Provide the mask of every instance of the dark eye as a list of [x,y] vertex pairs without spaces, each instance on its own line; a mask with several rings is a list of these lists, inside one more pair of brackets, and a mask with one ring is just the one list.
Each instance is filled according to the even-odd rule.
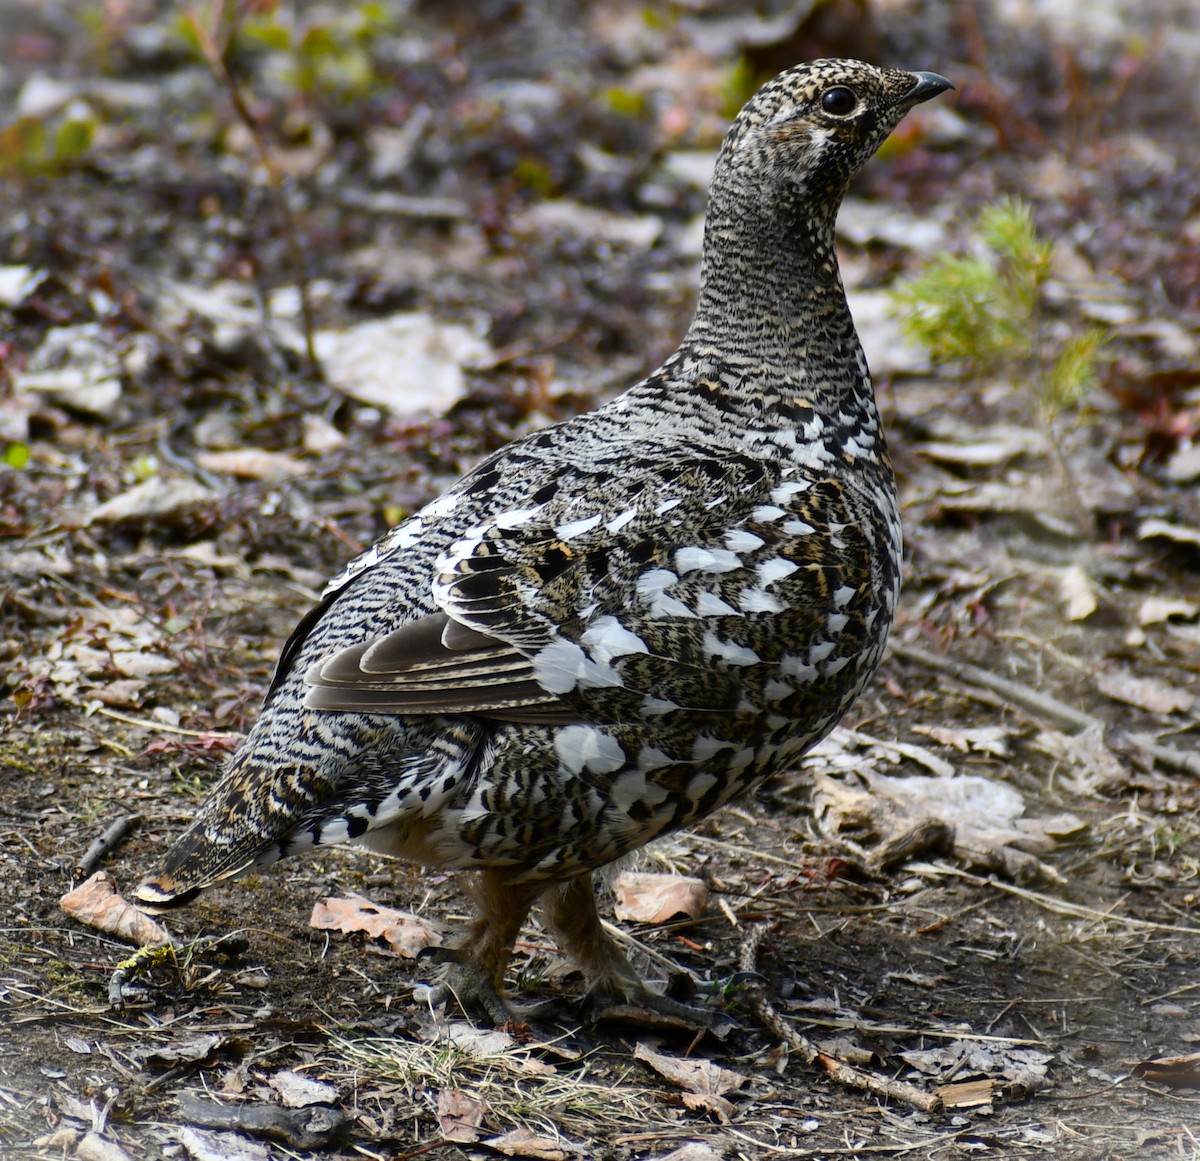
[[824,111],[835,116],[845,116],[852,113],[859,101],[853,91],[845,87],[839,86],[830,89],[824,93],[821,99],[821,104]]

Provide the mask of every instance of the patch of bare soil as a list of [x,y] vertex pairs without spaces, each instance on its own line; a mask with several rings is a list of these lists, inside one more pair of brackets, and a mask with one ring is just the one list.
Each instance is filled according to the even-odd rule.
[[[254,5],[226,56],[257,128],[253,134],[204,60],[183,6],[4,2],[0,214],[0,767],[0,1152],[12,1157],[365,1157],[710,1158],[994,1155],[1124,1159],[1200,1156],[1198,766],[1200,727],[1200,178],[1195,151],[1200,24],[1190,5],[825,3],[628,5],[616,1]],[[176,947],[129,969],[116,1007],[111,980],[133,947],[60,911],[86,851],[120,816],[137,821],[98,865],[126,887],[155,864],[254,715],[288,629],[342,561],[496,445],[620,389],[674,348],[692,303],[705,166],[730,115],[759,80],[805,56],[841,54],[946,73],[958,96],[918,115],[857,186],[844,218],[844,271],[885,409],[904,498],[909,559],[893,654],[842,729],[786,776],[641,857],[641,869],[702,878],[710,898],[700,919],[623,924],[641,969],[737,1020],[723,1040],[645,1022],[543,1016],[526,1028],[482,1032],[432,1013],[413,988],[436,970],[369,937],[310,926],[314,903],[355,893],[452,929],[466,906],[453,881],[354,850],[323,850],[210,894],[170,923]],[[963,239],[979,205],[1017,192],[1055,247],[1054,301],[1110,328],[1109,360],[1092,394],[1054,420],[1061,465],[1020,375],[988,380],[935,369],[898,339],[879,290]],[[520,943],[510,983],[522,1000],[577,995],[557,951],[534,925]],[[310,372],[292,242],[301,250],[325,380]],[[374,380],[371,352],[400,352]]]

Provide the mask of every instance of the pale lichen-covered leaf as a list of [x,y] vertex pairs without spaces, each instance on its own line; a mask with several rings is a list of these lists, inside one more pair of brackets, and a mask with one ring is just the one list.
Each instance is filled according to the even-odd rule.
[[338,1090],[333,1084],[308,1077],[289,1069],[282,1069],[271,1074],[267,1079],[267,1083],[277,1093],[284,1107],[293,1108],[301,1108],[317,1104],[333,1105],[338,1100]]
[[316,349],[330,383],[345,394],[398,416],[430,411],[440,415],[459,401],[466,389],[465,369],[486,367],[494,357],[490,346],[464,325],[439,322],[425,313],[400,313],[338,331],[319,331],[315,337]]
[[1096,675],[1095,682],[1100,692],[1111,699],[1139,707],[1152,713],[1165,715],[1177,712],[1187,712],[1195,705],[1196,697],[1190,692],[1154,678],[1139,677],[1124,670],[1112,670]]
[[233,449],[203,452],[196,456],[197,463],[208,471],[241,479],[278,481],[306,474],[312,470],[312,465],[301,461],[286,453],[254,448]]

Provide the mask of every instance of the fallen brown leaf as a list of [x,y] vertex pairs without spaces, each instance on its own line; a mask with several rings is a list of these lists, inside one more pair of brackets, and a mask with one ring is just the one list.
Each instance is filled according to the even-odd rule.
[[344,933],[363,932],[373,938],[385,940],[397,954],[404,958],[414,958],[424,949],[442,945],[442,933],[437,926],[415,915],[378,905],[361,896],[350,896],[341,898],[328,898],[315,903],[309,925],[318,930],[336,930]]
[[748,1081],[748,1077],[720,1066],[711,1060],[668,1056],[657,1052],[644,1043],[638,1043],[634,1049],[633,1058],[646,1063],[663,1077],[685,1090],[683,1100],[686,1107],[711,1112],[724,1122],[732,1117],[735,1107],[722,1095],[742,1088]]
[[480,1135],[480,1127],[487,1107],[484,1101],[470,1096],[459,1089],[443,1089],[438,1092],[437,1103],[437,1117],[443,1137],[449,1141],[470,1142],[477,1141]]
[[88,926],[141,946],[148,946],[170,943],[169,935],[162,926],[130,904],[118,893],[115,881],[104,871],[99,871],[61,898],[60,907],[68,916]]
[[616,897],[615,914],[618,920],[662,924],[680,914],[697,920],[704,914],[708,899],[708,887],[702,880],[675,875],[629,872],[624,872],[618,876],[614,889]]
[[501,1136],[489,1139],[483,1143],[489,1148],[509,1156],[534,1158],[538,1161],[568,1161],[568,1157],[580,1155],[582,1151],[576,1146],[567,1144],[558,1140],[536,1134],[529,1129],[517,1128]]
[[1157,1058],[1136,1063],[1132,1069],[1133,1075],[1142,1079],[1174,1087],[1200,1087],[1200,1053]]

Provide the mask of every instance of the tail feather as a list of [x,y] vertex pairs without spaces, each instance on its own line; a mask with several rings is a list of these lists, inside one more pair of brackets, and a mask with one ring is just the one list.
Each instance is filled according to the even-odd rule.
[[266,728],[267,720],[280,714],[272,706],[239,750],[183,835],[170,848],[159,872],[147,878],[135,891],[136,905],[155,914],[186,905],[203,890],[312,847],[356,840],[373,831],[436,815],[445,801],[459,793],[477,759],[487,732],[484,723],[433,719],[421,723],[424,736],[416,737],[395,718],[373,718],[366,715],[317,715],[320,723],[291,735]]

